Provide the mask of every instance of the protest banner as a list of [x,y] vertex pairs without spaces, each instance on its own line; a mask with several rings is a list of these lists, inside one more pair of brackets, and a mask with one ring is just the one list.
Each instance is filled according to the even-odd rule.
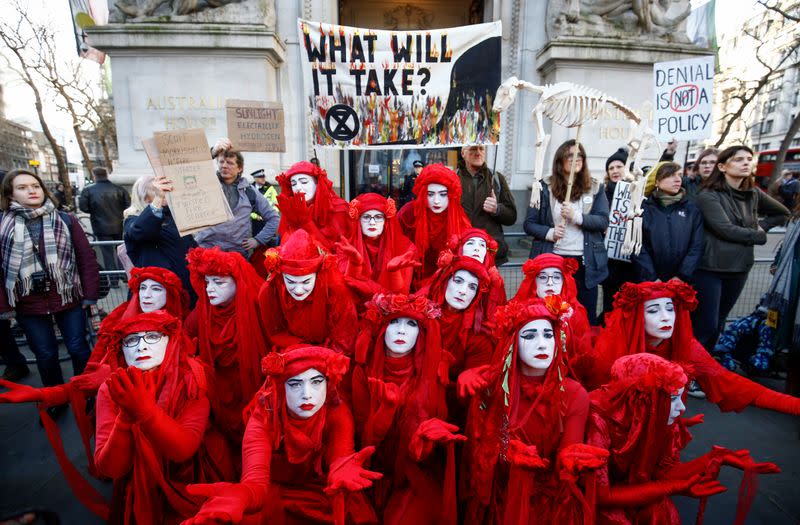
[[285,152],[284,110],[282,104],[275,102],[252,101],[228,99],[225,103],[226,107],[228,136],[234,148],[240,151],[263,152]]
[[631,200],[630,183],[622,181],[618,181],[616,185],[612,201],[610,204],[609,223],[606,233],[605,244],[609,258],[619,260],[630,261],[630,255],[624,255],[621,253],[625,239],[625,235],[627,219],[627,215],[632,205]]
[[707,56],[698,58],[654,64],[655,130],[659,139],[696,140],[710,137],[712,129],[712,104],[714,65],[714,56]]
[[298,19],[299,39],[301,43],[301,67],[304,80],[304,102],[312,129],[312,140],[315,146],[352,149],[447,147],[475,144],[496,144],[499,138],[500,117],[490,109],[501,80],[501,23],[497,22],[460,27],[413,31],[392,31],[355,28]]
[[168,132],[157,132],[152,139],[143,140],[143,145],[156,175],[166,177],[173,182],[173,191],[167,193],[167,202],[180,234],[187,235],[227,221],[234,218],[218,181],[205,134],[204,129],[188,129]]

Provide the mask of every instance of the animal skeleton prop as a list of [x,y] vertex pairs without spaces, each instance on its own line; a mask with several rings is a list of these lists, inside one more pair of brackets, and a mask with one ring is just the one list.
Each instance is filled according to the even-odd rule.
[[[652,131],[641,127],[641,119],[635,111],[619,101],[593,88],[586,86],[563,82],[538,86],[512,76],[500,85],[496,94],[492,110],[503,113],[514,101],[518,90],[524,89],[540,95],[539,99],[532,112],[537,132],[535,160],[530,206],[537,209],[540,204],[541,184],[544,156],[551,137],[544,130],[543,115],[560,125],[570,128],[577,127],[576,145],[580,145],[580,135],[583,124],[594,121],[599,117],[604,105],[609,104],[621,111],[631,122],[633,128],[640,126],[641,138],[635,138],[629,143],[630,149],[629,162],[626,166],[625,181],[633,181],[631,190],[633,205],[627,221],[626,233],[626,238],[623,253],[638,253],[641,247],[641,203],[643,199],[644,181],[641,170],[636,162],[638,153],[642,150],[648,140],[655,140]],[[569,203],[575,174],[575,166],[578,148],[576,148],[570,169],[565,201]],[[631,164],[635,165],[633,174],[628,168]]]

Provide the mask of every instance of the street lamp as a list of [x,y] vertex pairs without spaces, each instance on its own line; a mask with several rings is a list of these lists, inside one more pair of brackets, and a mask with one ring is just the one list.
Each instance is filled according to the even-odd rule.
[[35,173],[38,177],[38,174],[39,176],[38,169],[40,165],[40,161],[33,159],[29,159],[28,162],[29,166],[30,166],[34,169]]

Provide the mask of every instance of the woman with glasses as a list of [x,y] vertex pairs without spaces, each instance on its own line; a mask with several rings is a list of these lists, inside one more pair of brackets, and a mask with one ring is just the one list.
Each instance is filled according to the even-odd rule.
[[394,200],[374,193],[364,193],[351,200],[349,207],[349,215],[354,225],[350,238],[337,246],[340,257],[340,267],[348,285],[359,298],[358,304],[362,304],[371,298],[375,293],[382,292],[409,293],[414,267],[419,265],[416,249],[412,242],[403,234],[397,219]]
[[[524,225],[525,232],[534,238],[530,254],[531,258],[550,252],[575,260],[579,265],[575,277],[578,299],[586,309],[589,321],[594,326],[597,322],[597,286],[608,276],[607,251],[604,242],[604,234],[608,224],[609,207],[602,183],[591,178],[586,162],[586,153],[582,145],[577,145],[573,139],[565,142],[557,149],[554,157],[552,173],[543,180],[539,208],[529,208]],[[565,202],[573,158],[575,162],[574,175],[569,202]]]

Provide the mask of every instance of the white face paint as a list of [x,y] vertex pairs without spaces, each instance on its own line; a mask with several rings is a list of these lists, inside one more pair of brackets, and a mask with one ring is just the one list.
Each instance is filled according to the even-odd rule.
[[544,298],[550,295],[557,295],[562,293],[564,279],[562,271],[558,268],[554,267],[549,267],[541,270],[536,276],[537,292],[537,296],[540,298]]
[[406,317],[401,317],[391,320],[385,331],[384,338],[385,347],[389,352],[395,356],[399,356],[404,355],[412,351],[416,344],[419,333],[419,326],[416,320]]
[[675,420],[683,414],[686,408],[682,400],[682,396],[684,392],[684,388],[680,388],[677,392],[671,396],[670,409],[669,417],[667,422],[668,426],[673,424]]
[[213,306],[224,306],[230,303],[235,297],[237,288],[235,280],[230,276],[205,276],[206,286],[206,292],[209,302]]
[[452,275],[448,281],[445,293],[445,300],[448,305],[457,310],[463,310],[469,307],[469,306],[474,299],[479,289],[479,280],[475,275],[466,270],[458,270]]
[[307,419],[311,417],[319,411],[325,403],[327,395],[327,379],[323,374],[314,368],[311,368],[300,374],[292,377],[285,381],[285,391],[287,407],[294,416],[300,419]]
[[139,284],[139,304],[142,312],[146,313],[162,309],[165,307],[167,300],[167,292],[165,287],[160,283],[151,279],[146,279]]
[[295,174],[290,179],[291,187],[294,194],[304,193],[306,202],[309,202],[313,200],[315,196],[317,188],[317,181],[313,176],[306,174]]
[[537,319],[529,322],[522,327],[518,334],[518,340],[519,358],[521,362],[521,370],[524,375],[533,376],[544,375],[547,370],[553,362],[555,351],[555,335],[551,322],[546,319]]
[[383,233],[385,225],[385,215],[381,212],[377,210],[366,210],[360,217],[360,224],[363,235],[370,238],[377,238]]
[[449,203],[448,190],[444,185],[432,183],[427,186],[427,200],[428,206],[433,213],[439,214],[443,212],[447,209]]
[[643,305],[644,311],[644,320],[646,336],[652,339],[663,340],[670,339],[673,333],[676,315],[672,298],[666,297],[645,301]]
[[126,335],[122,340],[122,348],[125,360],[128,366],[132,366],[138,368],[143,371],[151,370],[159,366],[163,362],[170,337],[154,330],[147,332],[137,332]]
[[314,290],[317,274],[315,273],[297,276],[293,275],[283,274],[284,283],[289,294],[297,301],[302,301],[308,297]]
[[487,250],[487,243],[482,237],[470,237],[464,244],[462,248],[462,256],[472,257],[482,263],[485,261]]

